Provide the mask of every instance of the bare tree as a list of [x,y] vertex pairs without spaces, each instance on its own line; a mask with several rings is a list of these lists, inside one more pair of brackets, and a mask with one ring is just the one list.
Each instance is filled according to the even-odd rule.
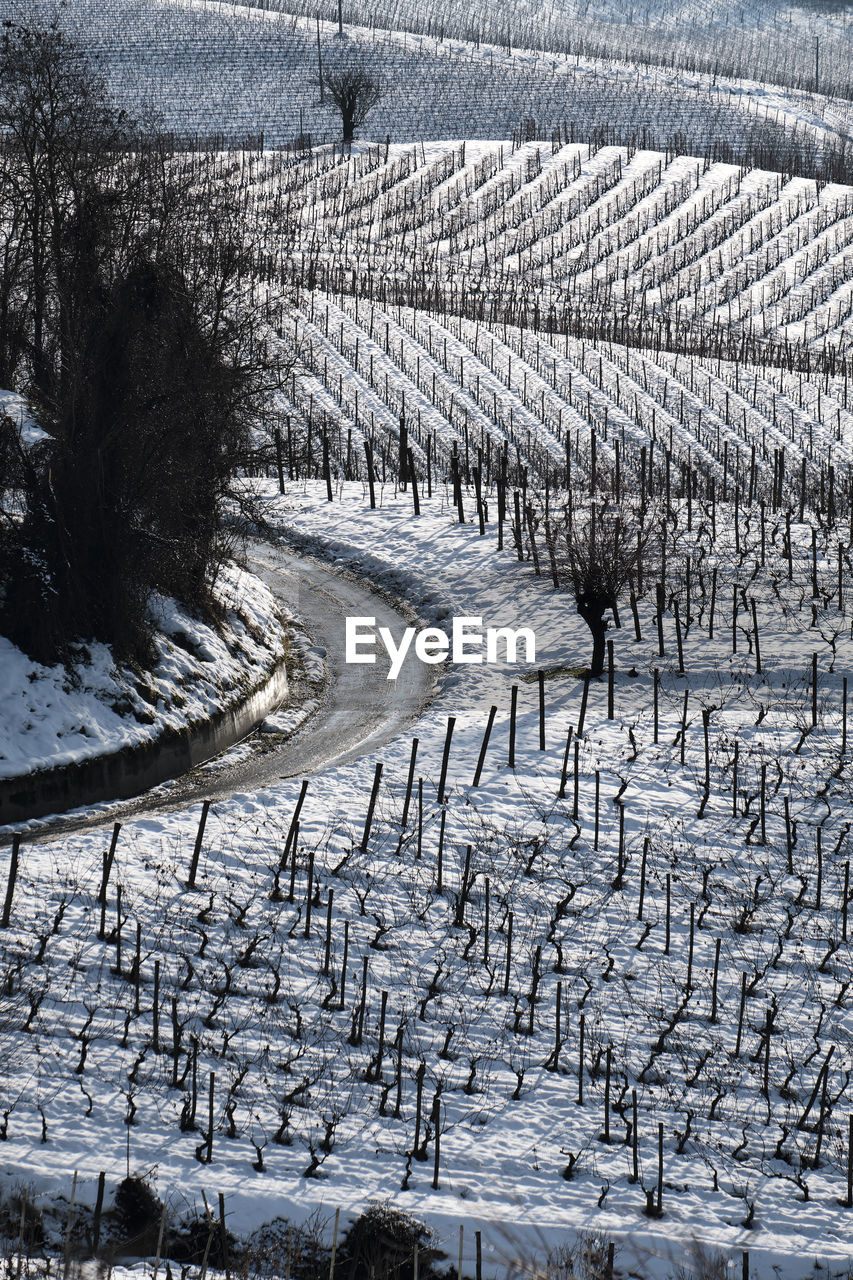
[[173,159],[151,139],[130,149],[128,123],[110,108],[102,82],[83,52],[55,26],[45,29],[5,26],[0,41],[0,126],[5,134],[0,174],[0,210],[5,211],[0,238],[0,356],[14,389],[27,394],[42,435],[25,449],[13,424],[0,422],[0,630],[40,661],[57,661],[75,640],[97,639],[113,646],[115,653],[144,660],[150,652],[150,601],[154,593],[176,597],[197,611],[213,608],[212,587],[230,539],[229,511],[242,492],[236,473],[254,465],[276,370],[244,286],[250,258],[247,230],[228,190],[194,190]]
[[353,140],[356,130],[364,124],[370,111],[382,97],[382,89],[379,81],[366,66],[356,64],[351,66],[334,68],[325,72],[323,82],[330,97],[341,114],[343,130],[343,141],[350,144]]
[[556,540],[555,555],[561,571],[575,597],[578,612],[592,632],[593,650],[589,673],[596,677],[603,672],[607,627],[606,613],[617,607],[618,599],[635,580],[639,569],[650,571],[655,527],[651,514],[646,507],[627,500],[617,503],[598,496],[573,504],[571,495],[564,508]]

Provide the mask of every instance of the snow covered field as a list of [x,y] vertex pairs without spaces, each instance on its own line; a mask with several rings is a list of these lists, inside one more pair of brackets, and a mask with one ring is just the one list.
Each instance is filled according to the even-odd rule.
[[[401,597],[424,625],[449,630],[455,617],[535,632],[535,661],[441,665],[436,696],[402,735],[358,759],[213,802],[202,833],[199,808],[150,812],[123,823],[110,861],[111,826],[47,839],[25,834],[0,929],[0,1220],[15,1225],[11,1198],[22,1181],[61,1228],[73,1171],[84,1215],[103,1172],[109,1197],[129,1170],[150,1181],[175,1215],[221,1192],[232,1231],[244,1237],[271,1220],[315,1221],[328,1242],[337,1209],[345,1222],[381,1198],[433,1225],[454,1264],[462,1225],[466,1276],[479,1230],[486,1280],[591,1231],[616,1244],[620,1272],[674,1278],[700,1245],[758,1276],[849,1275],[853,1188],[850,827],[851,769],[848,681],[853,655],[853,420],[847,363],[853,338],[853,187],[759,165],[757,146],[781,147],[795,130],[815,161],[850,140],[851,103],[815,94],[799,57],[819,33],[825,74],[837,85],[850,49],[844,10],[808,22],[801,8],[683,6],[639,18],[619,3],[571,9],[576,46],[554,43],[567,6],[510,7],[516,34],[495,32],[492,7],[353,5],[343,48],[375,60],[388,91],[356,146],[201,153],[182,159],[202,181],[229,182],[256,214],[254,300],[300,359],[274,404],[283,484],[259,479],[273,531]],[[173,130],[284,143],[298,133],[337,134],[335,115],[317,96],[315,15],[198,1],[79,0],[62,19],[93,48],[120,103]],[[64,671],[37,671],[0,639],[1,776],[143,738],[204,711],[281,656],[271,599],[249,576],[233,573],[224,588],[254,615],[226,639],[163,606],[158,666],[130,684],[94,649],[75,686]],[[656,553],[611,620],[612,664],[601,680],[583,680],[592,644],[568,586],[559,528],[593,488],[610,504],[643,501],[656,518]],[[667,61],[692,29],[696,69],[635,64],[615,42],[628,18]],[[787,88],[724,78],[765,24],[763,51]],[[634,140],[633,146],[600,145],[600,124]],[[719,138],[753,159],[702,153]],[[334,51],[333,12],[322,12],[321,45]]]
[[[559,1241],[578,1228],[599,1229],[641,1258],[679,1255],[694,1237],[799,1275],[819,1256],[841,1266],[850,1253],[846,1210],[851,1026],[848,968],[849,784],[840,677],[850,666],[849,567],[837,600],[835,565],[820,549],[815,624],[803,588],[812,571],[809,527],[792,524],[792,580],[782,520],[761,529],[753,516],[738,530],[719,507],[713,545],[707,511],[678,506],[670,560],[673,585],[660,655],[652,595],[639,602],[640,641],[626,620],[615,638],[615,718],[607,719],[607,684],[592,684],[579,737],[583,682],[569,671],[587,662],[590,638],[567,595],[495,543],[495,526],[460,525],[443,489],[413,517],[411,496],[385,486],[371,512],[364,485],[346,483],[332,504],[313,481],[271,500],[285,525],[328,542],[331,553],[418,601],[426,620],[473,614],[489,625],[531,625],[537,636],[536,666],[448,665],[438,697],[407,739],[384,753],[370,828],[365,825],[378,762],[371,758],[311,779],[292,834],[300,787],[293,783],[217,804],[208,819],[195,890],[185,888],[198,814],[151,816],[122,829],[99,937],[103,832],[24,847],[4,951],[5,1060],[4,1169],[47,1191],[65,1191],[73,1167],[89,1199],[101,1168],[114,1184],[124,1175],[127,1137],[134,1171],[154,1171],[160,1194],[220,1189],[243,1232],[276,1214],[300,1218],[319,1206],[353,1212],[378,1195],[437,1225],[451,1247],[459,1221],[483,1231],[490,1268],[512,1234],[520,1247]],[[663,1124],[663,1218],[645,1218],[646,1193],[657,1194],[658,1124]],[[736,581],[756,603],[762,667],[757,669],[752,615],[731,592]],[[490,705],[498,708],[477,787],[473,781]],[[518,690],[514,768],[508,765],[511,686]],[[544,671],[545,751],[539,747],[538,669]],[[684,675],[680,675],[672,607],[679,596]],[[708,588],[713,563],[718,589],[713,639]],[[701,566],[684,595],[683,567],[693,553]],[[811,653],[817,653],[816,719],[812,725]],[[441,1137],[437,1189],[433,1189],[436,1119]],[[654,670],[659,672],[658,734],[653,719]],[[213,1072],[213,1134],[208,1131],[208,1085]]]
[[[656,44],[658,55],[645,64],[630,54],[638,24],[620,25],[608,34],[600,23],[574,25],[555,45],[513,37],[506,27],[474,41],[467,21],[456,34],[451,23],[381,22],[379,14],[345,8],[345,36],[337,37],[336,11],[321,15],[321,57],[326,68],[362,59],[382,81],[383,97],[358,136],[373,141],[411,142],[458,138],[509,139],[531,120],[543,139],[565,124],[580,141],[603,129],[611,140],[702,151],[716,140],[729,144],[736,155],[759,144],[780,151],[796,124],[799,140],[835,143],[850,136],[849,104],[837,95],[851,90],[846,36],[828,30],[821,45],[824,74],[817,93],[797,43],[780,47],[778,65],[765,66],[759,52],[767,48],[766,23],[750,59],[750,36],[739,30],[731,45],[742,79],[726,72],[721,30],[695,35],[694,51],[708,41],[709,55],[703,60],[677,53],[672,68],[666,54],[667,32],[652,27],[640,37]],[[329,143],[339,137],[339,117],[318,88],[316,6],[299,13],[192,0],[77,0],[62,14],[62,26],[91,49],[118,104],[145,123],[185,135],[218,136],[237,144],[263,133],[266,146],[282,146],[304,133]],[[49,0],[1,0],[0,14],[14,16],[53,11]],[[810,71],[814,52],[809,36],[807,58]]]

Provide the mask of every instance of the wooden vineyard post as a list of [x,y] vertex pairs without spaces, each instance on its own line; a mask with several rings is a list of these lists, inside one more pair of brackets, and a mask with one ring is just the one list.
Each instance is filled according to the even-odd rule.
[[421,1144],[420,1139],[422,1116],[423,1087],[426,1068],[425,1063],[421,1062],[417,1068],[416,1076],[415,1126],[412,1152],[413,1158],[417,1160],[426,1160],[425,1144]]
[[409,449],[407,454],[408,462],[408,473],[411,484],[413,504],[413,509],[415,517],[420,517],[420,504],[417,481],[412,451]]
[[315,855],[314,850],[312,847],[309,851],[308,877],[306,889],[304,938],[307,940],[311,938],[311,919],[312,901],[314,889],[314,861]]
[[710,1020],[712,1024],[716,1024],[717,1020],[718,986],[719,963],[720,959],[721,943],[721,938],[715,939],[715,955],[712,985],[712,999]]
[[349,920],[344,921],[344,937],[343,954],[341,968],[340,995],[338,1005],[339,1012],[343,1010],[345,1006],[346,982],[349,942]]
[[753,625],[753,631],[755,646],[756,674],[762,674],[761,655],[756,602],[753,596],[750,600]]
[[685,993],[689,996],[692,991],[692,980],[694,949],[695,927],[695,903],[690,903],[690,928]]
[[566,743],[561,770],[560,786],[558,792],[558,798],[564,799],[567,775],[569,755],[572,741],[573,729],[571,725],[568,727]]
[[503,990],[504,997],[508,997],[510,977],[512,953],[513,913],[509,911],[507,919],[507,932],[505,966],[505,972]]
[[374,483],[373,453],[371,441],[365,440],[364,445],[368,484],[371,510],[375,509],[376,505]]
[[285,492],[284,480],[283,459],[281,432],[278,424],[275,429],[275,446],[279,493],[282,494]]
[[366,852],[369,838],[383,770],[383,763],[378,761],[375,767],[374,777],[360,848],[361,852]]
[[448,717],[445,741],[443,751],[441,769],[437,793],[437,803],[442,806],[445,802],[445,787],[447,775],[450,750],[455,723],[455,717]]
[[398,470],[398,478],[401,491],[405,491],[408,481],[408,463],[410,452],[408,445],[408,427],[405,416],[401,415],[399,422],[399,430],[398,443],[399,447]]
[[187,885],[187,889],[194,889],[196,884],[196,878],[200,853],[207,819],[210,807],[210,801],[204,799],[193,851]]
[[485,536],[485,523],[484,510],[481,485],[481,473],[479,467],[473,467],[473,475],[475,488],[476,504],[480,536]]
[[576,737],[574,744],[574,767],[573,790],[572,817],[574,821],[578,822],[579,804],[579,743]]
[[[273,900],[278,900],[280,893],[279,885],[281,873],[285,869],[292,847],[292,859],[293,869],[295,873],[296,849],[298,841],[299,820],[309,783],[305,778],[301,785],[300,793],[291,820],[285,844],[275,876],[274,887],[271,896]],[[293,876],[292,874],[290,900],[293,901]]]
[[408,771],[404,804],[401,819],[401,840],[407,824],[413,785],[419,741],[418,737],[413,737],[410,762]]
[[710,747],[709,736],[710,708],[703,706],[702,711],[703,739],[704,739],[704,756],[705,772],[704,789],[705,803],[710,794]]
[[181,1044],[181,1028],[179,1020],[177,999],[174,995],[171,999],[172,1039],[172,1074],[171,1085],[174,1089],[178,1087],[178,1073]]
[[335,1265],[338,1241],[338,1237],[340,1217],[340,1207],[336,1207],[333,1233],[333,1238],[329,1269],[329,1280],[334,1280]]
[[716,600],[717,578],[717,567],[715,566],[712,571],[711,593],[709,607],[708,623],[709,633],[709,640],[713,640],[714,636],[714,616]]
[[539,715],[539,751],[546,751],[545,728],[545,699],[544,672],[540,669],[538,673]]
[[330,887],[328,892],[325,945],[324,954],[323,975],[327,976],[330,970],[331,948],[332,917],[333,909],[334,889]]
[[395,1054],[396,1095],[393,1116],[399,1119],[401,1115],[402,1091],[403,1049],[404,1026],[401,1022],[398,1027],[394,1048]]
[[663,625],[663,616],[665,604],[665,595],[663,583],[657,583],[656,588],[657,622],[658,640],[658,656],[661,657],[665,656]]
[[[97,1254],[100,1242],[101,1224],[105,1189],[106,1171],[100,1171],[98,1179],[98,1186],[93,1215],[92,1240],[92,1254]],[[23,1240],[22,1238],[19,1243],[19,1255]],[[24,1211],[22,1206],[22,1216]],[[15,1279],[20,1280],[19,1276]]]
[[646,880],[647,859],[650,839],[647,835],[644,840],[641,858],[641,865],[637,915],[637,921],[643,921],[644,903]]
[[445,808],[442,808],[440,818],[439,835],[437,851],[436,868],[436,894],[441,895],[443,891],[443,851],[446,823],[447,812]]
[[460,890],[454,922],[456,927],[462,927],[464,923],[464,910],[467,900],[468,894],[471,886],[469,882],[470,864],[472,848],[471,844],[467,844],[466,849],[465,860]]
[[590,677],[587,673],[584,678],[584,684],[583,688],[576,732],[576,738],[582,738],[589,693],[590,681]]
[[158,1231],[158,1251],[156,1251],[154,1258],[154,1270],[151,1275],[151,1280],[158,1280],[158,1272],[160,1269],[160,1255],[163,1250],[163,1235],[167,1218],[168,1208],[164,1205],[160,1212],[160,1228]]
[[659,669],[655,668],[653,674],[653,742],[656,746],[659,740],[659,700],[660,678]]
[[368,956],[363,956],[362,961],[362,974],[360,1000],[353,1018],[353,1029],[354,1033],[351,1038],[351,1043],[356,1047],[361,1045],[363,1041],[364,1022],[366,1011],[366,1003],[368,972]]
[[159,1011],[160,989],[160,961],[155,959],[154,968],[154,985],[152,1001],[152,1049],[155,1054],[159,1054],[160,1050],[159,1039]]
[[122,887],[120,883],[117,888],[116,903],[116,924],[115,933],[116,963],[113,972],[118,976],[122,976]]
[[638,602],[635,592],[631,589],[630,596],[630,606],[634,625],[635,637],[636,642],[640,643],[642,639],[638,606]]
[[677,597],[674,602],[674,611],[676,630],[676,636],[678,660],[678,674],[682,676],[685,672],[684,663],[682,631],[679,604]]
[[0,927],[9,928],[15,887],[18,871],[21,837],[19,833],[15,833],[12,840],[6,895]]
[[[105,904],[107,888],[114,860],[119,834],[121,830],[121,823],[115,823],[113,829],[109,849],[104,853],[102,879],[97,902]],[[103,937],[103,928],[99,936]]]
[[475,772],[472,783],[472,787],[475,788],[479,786],[485,761],[486,753],[497,710],[496,706],[492,705],[490,708],[488,719],[482,742]]
[[292,834],[291,857],[290,875],[288,895],[288,901],[292,904],[295,900],[295,885],[297,866],[297,859],[300,825],[298,821],[293,823],[291,828]]
[[514,684],[511,688],[511,699],[510,716],[509,735],[508,768],[515,768],[515,749],[516,729],[518,686]]
[[440,1113],[441,1109],[440,1096],[438,1090],[434,1097],[432,1112],[433,1134],[434,1132],[434,1165],[432,1187],[435,1191],[439,1189],[440,1142]]
[[619,812],[619,828],[617,862],[617,874],[610,887],[615,891],[621,890],[623,885],[625,866],[625,804],[621,800],[618,804]]
[[384,1046],[388,995],[388,991],[381,991],[380,1021],[377,1057],[375,1072],[375,1079],[379,1080],[381,1076],[384,1053]]
[[670,952],[671,932],[671,873],[666,872],[666,904],[665,927],[665,941],[664,954],[668,956]]

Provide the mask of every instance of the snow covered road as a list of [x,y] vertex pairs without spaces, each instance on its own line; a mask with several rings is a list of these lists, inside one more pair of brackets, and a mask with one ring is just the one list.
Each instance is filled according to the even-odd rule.
[[303,669],[292,676],[290,707],[307,712],[292,732],[256,735],[189,773],[129,801],[94,805],[68,814],[34,821],[29,827],[34,836],[51,836],[151,813],[184,808],[198,801],[258,790],[295,775],[306,777],[376,750],[421,714],[434,686],[434,669],[418,662],[406,663],[397,681],[388,681],[389,659],[379,646],[376,665],[347,665],[344,661],[344,627],[347,614],[375,616],[377,625],[400,631],[410,619],[364,581],[285,547],[258,543],[252,546],[248,566],[267,584],[281,604],[298,617],[300,627],[310,639],[316,659],[322,655],[326,672],[318,682],[309,682]]

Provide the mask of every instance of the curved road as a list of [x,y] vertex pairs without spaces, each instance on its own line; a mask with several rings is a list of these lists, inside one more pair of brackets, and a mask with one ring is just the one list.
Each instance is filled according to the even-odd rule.
[[301,672],[291,683],[291,696],[284,711],[314,697],[321,705],[290,735],[270,746],[266,735],[254,735],[250,752],[230,750],[182,777],[127,801],[101,804],[63,816],[35,821],[28,829],[28,839],[40,839],[151,813],[180,809],[199,801],[262,788],[292,776],[304,777],[367,754],[392,738],[419,715],[434,691],[434,669],[419,662],[405,663],[397,681],[388,681],[389,661],[382,645],[376,645],[377,663],[350,665],[344,662],[344,632],[346,615],[375,616],[377,626],[391,627],[397,638],[409,620],[364,580],[334,569],[304,554],[269,544],[253,544],[249,558],[250,567],[298,618],[301,627],[315,647],[325,651],[326,676],[321,684],[310,684]]

